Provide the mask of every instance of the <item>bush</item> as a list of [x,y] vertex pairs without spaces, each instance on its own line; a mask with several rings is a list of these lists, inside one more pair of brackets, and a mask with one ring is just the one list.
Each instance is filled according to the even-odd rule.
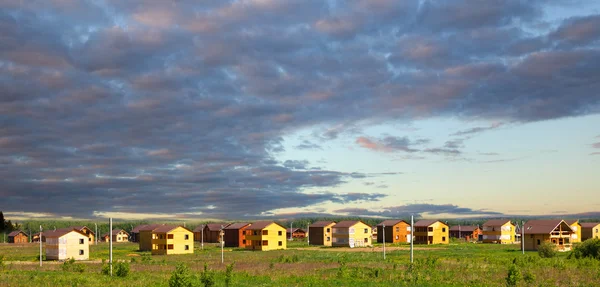
[[116,262],[113,267],[114,267],[114,272],[116,276],[121,277],[125,277],[129,274],[130,268],[130,267],[129,263],[125,262]]
[[592,238],[594,239],[589,239],[585,241],[580,244],[576,245],[571,255],[578,259],[583,258],[589,258],[600,259],[600,239],[596,238]]
[[232,263],[226,266],[225,283],[225,284],[227,287],[230,286],[232,278],[233,269],[234,265],[234,263]]
[[210,271],[208,270],[208,266],[206,262],[204,265],[204,269],[200,279],[201,283],[206,287],[213,287],[215,284],[214,274]]
[[101,274],[106,275],[110,275],[110,266],[107,264],[103,263],[102,266],[101,270]]
[[535,274],[534,274],[529,271],[528,271],[523,274],[523,279],[526,283],[530,284],[534,282],[535,282],[536,278]]
[[550,258],[555,257],[557,252],[556,247],[555,245],[549,242],[543,242],[538,248],[538,255],[543,258]]
[[191,287],[193,286],[193,282],[191,274],[189,269],[185,264],[181,263],[176,266],[176,267],[169,280],[169,287]]
[[516,286],[518,282],[521,278],[521,274],[518,268],[515,264],[511,264],[509,267],[507,277],[505,278],[507,286]]
[[62,266],[62,270],[68,272],[76,272],[83,273],[85,270],[86,266],[82,264],[77,264],[73,258],[71,258],[71,259],[64,262]]

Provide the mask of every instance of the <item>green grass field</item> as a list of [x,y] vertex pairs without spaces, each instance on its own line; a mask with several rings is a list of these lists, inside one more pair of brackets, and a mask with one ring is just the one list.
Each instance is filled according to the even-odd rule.
[[514,264],[520,273],[517,286],[600,286],[600,261],[592,259],[567,259],[568,253],[562,253],[554,258],[540,258],[536,252],[521,253],[518,245],[498,245],[463,243],[454,243],[444,246],[415,246],[415,263],[410,265],[408,245],[389,245],[385,261],[381,252],[381,244],[371,248],[358,248],[354,249],[340,248],[307,247],[305,242],[290,242],[286,251],[256,252],[227,248],[224,253],[225,263],[221,265],[221,250],[215,245],[206,244],[203,251],[196,244],[194,254],[186,255],[152,256],[147,252],[137,252],[138,244],[126,243],[114,244],[114,261],[129,261],[131,271],[127,277],[111,277],[101,274],[102,260],[108,260],[108,243],[90,246],[91,262],[75,263],[85,265],[82,271],[64,271],[62,264],[46,260],[41,268],[38,263],[39,246],[35,244],[16,245],[10,244],[0,244],[0,255],[4,258],[0,273],[0,286],[169,286],[168,281],[177,264],[184,263],[189,267],[194,275],[200,275],[205,263],[214,275],[216,286],[225,286],[225,265],[235,262],[230,286],[505,286],[509,267]]

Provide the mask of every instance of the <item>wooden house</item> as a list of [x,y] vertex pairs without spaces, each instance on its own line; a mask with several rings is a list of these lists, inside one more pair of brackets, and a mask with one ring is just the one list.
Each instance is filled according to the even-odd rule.
[[378,231],[377,226],[368,226],[371,228],[372,232],[372,242],[377,242]]
[[291,234],[291,238],[306,238],[306,232],[304,229],[298,228],[287,228],[286,231],[286,237],[289,238]]
[[229,225],[223,229],[224,233],[224,247],[238,247],[245,248],[247,244],[246,235],[246,229],[252,224],[248,223],[234,223]]
[[464,239],[466,241],[476,241],[479,239],[479,235],[483,234],[481,229],[477,226],[466,226],[456,225],[458,226],[454,226],[450,227],[450,238]]
[[[40,238],[40,234],[39,232],[32,235],[32,242],[39,242]],[[41,235],[42,242],[46,242],[46,238],[43,232],[42,233],[42,237]]]
[[265,221],[261,222],[252,223],[249,227],[246,228],[246,249],[266,251],[271,250],[286,249],[287,244],[285,235],[286,233],[286,228],[274,222]]
[[152,249],[152,231],[157,228],[165,225],[163,224],[150,224],[148,225],[143,225],[136,227],[137,234],[137,238],[139,245],[139,250],[142,251],[151,251]]
[[572,246],[571,240],[573,231],[569,225],[564,220],[556,219],[552,220],[531,220],[525,223],[524,228],[524,246],[526,250],[537,250],[540,245],[544,242],[550,242],[556,245],[557,249],[560,251],[570,251]]
[[95,239],[95,234],[91,229],[86,226],[72,226],[74,227],[69,227],[80,231],[85,234],[88,238],[88,243],[93,243]]
[[193,229],[194,238],[194,242],[195,241],[201,242],[202,240],[203,230],[205,226],[206,225],[202,224],[197,226]]
[[350,248],[359,247],[372,246],[372,228],[368,225],[361,221],[342,221],[332,226],[332,246],[343,247],[352,247]]
[[20,230],[16,230],[18,231],[12,231],[12,232],[8,234],[8,243],[28,243],[29,241],[28,235],[24,232]]
[[131,242],[139,242],[139,235],[140,229],[148,225],[143,224],[145,225],[138,225],[136,226],[131,230],[129,238]]
[[332,246],[332,228],[336,223],[332,221],[318,221],[309,225],[308,239],[310,245],[315,245]]
[[597,223],[581,223],[581,240],[584,241],[588,239],[595,238],[600,238],[600,223],[595,222]]
[[516,242],[516,238],[515,233],[516,233],[515,226],[510,220],[501,219],[499,220],[489,220],[483,224],[482,232],[483,234],[482,239],[483,243],[490,243],[511,244]]
[[578,220],[569,220],[565,221],[571,228],[573,230],[573,234],[571,236],[571,243],[577,243],[582,241],[581,238],[582,236],[581,231],[581,225]]
[[157,227],[151,231],[152,255],[190,254],[194,253],[194,247],[193,232],[190,230],[182,226],[163,225],[158,227]]
[[[116,229],[111,232],[112,240],[114,242],[120,243],[123,242],[128,242],[129,234],[125,230],[121,229]],[[103,242],[109,242],[110,238],[109,233],[105,233],[101,238]]]
[[49,260],[67,260],[72,258],[76,260],[89,260],[89,239],[88,235],[81,231],[76,229],[64,228],[50,231],[43,231],[42,233],[46,238],[45,251],[46,249],[46,258]]
[[385,243],[403,243],[410,242],[410,235],[411,229],[410,224],[403,220],[396,220],[392,219],[390,220],[386,220],[376,225],[377,232],[376,233],[376,239],[378,243],[382,243],[384,239],[384,232],[385,234]]
[[420,220],[413,224],[415,225],[413,227],[414,244],[449,244],[449,229],[448,225],[440,221],[436,220]]
[[228,223],[209,223],[204,226],[204,243],[219,243],[221,239],[221,230],[229,225]]

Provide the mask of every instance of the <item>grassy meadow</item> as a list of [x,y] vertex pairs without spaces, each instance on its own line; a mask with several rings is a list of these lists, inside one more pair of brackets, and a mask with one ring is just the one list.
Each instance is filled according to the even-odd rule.
[[[79,268],[66,268],[62,262],[44,261],[42,268],[38,262],[39,244],[0,244],[0,255],[3,259],[0,275],[0,286],[169,286],[169,279],[178,264],[182,263],[188,266],[193,276],[200,276],[206,264],[214,279],[215,286],[226,286],[226,278],[230,278],[229,286],[506,286],[509,267],[517,270],[515,286],[600,286],[600,261],[592,259],[568,259],[568,253],[561,253],[555,258],[540,258],[536,252],[521,253],[518,245],[499,245],[464,243],[453,243],[449,245],[415,246],[415,263],[410,265],[408,245],[387,245],[386,260],[381,252],[381,245],[377,244],[372,248],[331,248],[308,246],[302,241],[288,242],[288,249],[280,251],[256,252],[226,248],[224,254],[225,264],[221,264],[221,249],[213,244],[205,244],[203,251],[197,243],[194,254],[185,255],[151,256],[149,252],[139,252],[137,243],[115,243],[113,250],[114,260],[128,262],[131,270],[126,277],[110,277],[101,273],[103,262],[108,260],[108,242],[90,246],[90,261],[74,263]],[[226,265],[234,263],[230,276],[226,276]]]

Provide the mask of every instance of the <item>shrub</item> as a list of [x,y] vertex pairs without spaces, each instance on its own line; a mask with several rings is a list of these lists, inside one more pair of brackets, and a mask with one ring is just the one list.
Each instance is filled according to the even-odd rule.
[[555,257],[557,252],[556,250],[556,246],[553,244],[549,242],[543,242],[538,248],[538,255],[543,258],[550,258]]
[[110,275],[110,266],[107,264],[103,263],[102,266],[101,270],[101,274],[106,275]]
[[526,271],[523,276],[523,280],[527,283],[530,284],[534,282],[535,282],[536,278],[535,274],[531,273],[530,271]]
[[521,278],[521,274],[518,268],[515,264],[511,264],[509,267],[507,277],[505,278],[507,286],[516,286],[518,282]]
[[600,239],[596,238],[592,238],[594,239],[589,239],[585,241],[580,244],[576,245],[571,255],[578,259],[583,258],[589,258],[600,259]]
[[86,266],[82,264],[77,264],[73,258],[71,258],[63,263],[62,268],[63,271],[70,272],[77,272],[82,273],[86,270],[85,269]]
[[234,263],[232,263],[226,266],[225,283],[226,286],[230,286],[231,282],[232,276],[233,271]]
[[176,268],[171,275],[169,279],[169,287],[193,287],[192,282],[193,282],[191,274],[189,269],[185,264],[181,263],[176,266]]
[[204,269],[200,279],[201,283],[206,287],[213,287],[215,284],[214,274],[209,270],[208,271],[208,266],[206,262],[204,265]]
[[114,273],[119,277],[125,277],[129,274],[130,268],[130,267],[129,263],[125,262],[116,262],[113,267],[114,267]]

